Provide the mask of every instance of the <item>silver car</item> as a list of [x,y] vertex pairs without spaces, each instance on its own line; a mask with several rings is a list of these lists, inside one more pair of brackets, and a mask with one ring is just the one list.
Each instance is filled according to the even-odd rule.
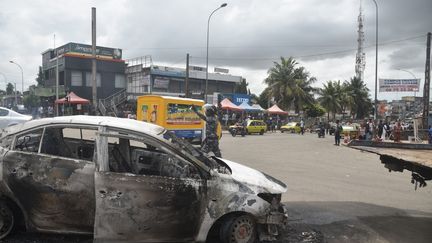
[[240,164],[219,158],[206,156],[197,149],[159,126],[135,120],[109,117],[83,116],[73,116],[34,120],[7,128],[0,141],[0,195],[0,238],[6,237],[18,222],[22,222],[28,231],[92,234],[96,242],[201,242],[210,241],[236,243],[251,243],[257,240],[275,240],[280,226],[288,219],[280,197],[287,189],[284,183],[266,174]]
[[9,126],[10,126],[24,122],[31,120],[32,118],[31,116],[23,115],[12,110],[2,107],[0,107],[0,133],[1,131],[1,130]]

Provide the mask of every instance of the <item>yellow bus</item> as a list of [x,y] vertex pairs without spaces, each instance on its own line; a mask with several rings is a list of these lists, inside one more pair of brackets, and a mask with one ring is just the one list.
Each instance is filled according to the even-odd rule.
[[[137,97],[137,120],[156,124],[163,127],[168,130],[174,132],[178,137],[185,138],[192,142],[201,142],[205,121],[201,120],[193,111],[190,106],[194,105],[197,107],[198,111],[203,113],[202,108],[205,103],[201,100],[166,96],[147,95]],[[220,123],[218,129],[218,135],[221,134],[220,129]]]

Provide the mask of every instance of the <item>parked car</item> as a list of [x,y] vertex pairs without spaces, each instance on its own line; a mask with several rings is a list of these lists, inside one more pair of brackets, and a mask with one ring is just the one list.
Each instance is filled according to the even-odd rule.
[[301,131],[300,123],[296,122],[290,122],[285,125],[281,126],[281,128],[280,129],[282,133],[287,132],[296,133],[300,133]]
[[6,128],[6,127],[21,123],[31,120],[32,118],[31,116],[23,115],[12,110],[2,107],[0,107],[0,130]]
[[196,148],[158,125],[124,118],[89,116],[71,116],[34,120],[6,128],[0,140],[0,163],[2,174],[0,178],[0,238],[5,238],[17,224],[22,223],[28,231],[66,233],[93,234],[95,241],[129,242],[205,242],[209,236],[218,238],[216,242],[252,242],[256,239],[274,240],[280,226],[286,222],[286,212],[281,202],[281,194],[288,190],[284,183],[264,173],[231,161],[206,155]]
[[263,135],[267,130],[267,126],[264,121],[260,120],[251,120],[249,121],[248,122],[246,128],[247,133],[250,134],[254,133],[258,133],[261,135]]

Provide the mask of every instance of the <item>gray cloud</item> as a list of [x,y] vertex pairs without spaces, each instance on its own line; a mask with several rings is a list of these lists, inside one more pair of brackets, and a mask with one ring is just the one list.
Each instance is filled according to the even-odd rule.
[[[55,1],[48,3],[40,0],[28,2],[19,0],[11,2],[0,1],[0,55],[4,59],[0,63],[0,71],[7,74],[8,79],[20,79],[19,70],[7,62],[11,58],[23,64],[27,85],[33,81],[41,60],[40,53],[53,46],[53,34],[56,33],[58,45],[71,41],[90,43],[90,7],[97,6],[98,38],[98,45],[124,48],[124,58],[152,55],[154,62],[159,62],[183,65],[186,53],[191,53],[191,65],[205,65],[206,37],[207,19],[210,12],[219,6],[223,1],[200,1],[196,0],[178,1],[158,1],[154,0],[138,1]],[[210,28],[210,66],[221,66],[246,71],[239,74],[254,80],[259,76],[249,76],[248,70],[266,70],[281,56],[294,56],[305,66],[316,65],[317,61],[352,57],[353,63],[350,69],[310,67],[318,72],[311,75],[319,77],[339,77],[353,70],[357,35],[357,20],[359,0],[285,0],[262,1],[254,0],[227,0],[228,6],[213,15]],[[425,34],[430,30],[432,2],[428,0],[405,1],[401,0],[378,0],[380,17],[380,43],[388,43],[380,47],[380,53],[393,53],[387,56],[380,55],[380,60],[392,68],[403,65],[407,68],[421,68],[421,56],[424,50],[425,37],[394,43],[387,42]],[[367,62],[372,62],[374,54],[375,10],[372,0],[362,0],[365,17],[366,47]],[[416,59],[413,62],[404,61]]]

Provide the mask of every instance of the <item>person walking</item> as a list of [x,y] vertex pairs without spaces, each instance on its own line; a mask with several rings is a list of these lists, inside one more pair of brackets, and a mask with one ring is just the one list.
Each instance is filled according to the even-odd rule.
[[301,134],[304,135],[304,127],[305,125],[303,120],[302,118],[300,122]]
[[206,137],[202,143],[202,145],[201,150],[205,153],[213,152],[216,157],[222,157],[219,147],[219,143],[217,133],[218,120],[217,113],[217,108],[213,105],[205,109],[205,115],[201,114],[194,105],[192,105],[192,109],[202,120],[206,121],[206,132],[205,130]]
[[340,142],[341,134],[340,134],[342,131],[342,127],[339,123],[339,120],[336,120],[335,133],[335,144],[333,145],[340,146]]
[[395,124],[394,129],[394,142],[400,142],[401,137],[401,133],[402,127],[400,121],[399,121]]
[[376,139],[379,141],[383,141],[384,139],[382,138],[383,134],[386,134],[382,132],[384,131],[384,125],[382,120],[380,120],[378,126],[378,133],[376,135]]

